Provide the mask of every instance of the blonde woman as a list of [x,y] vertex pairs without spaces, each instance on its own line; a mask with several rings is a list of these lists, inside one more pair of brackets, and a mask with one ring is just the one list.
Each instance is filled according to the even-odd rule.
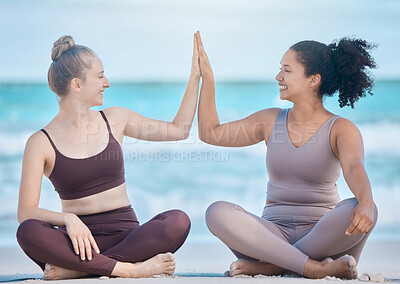
[[[57,279],[76,278],[91,275],[102,275],[134,278],[150,276],[163,273],[173,274],[175,268],[174,253],[184,242],[190,230],[190,221],[187,215],[179,210],[171,210],[159,214],[146,223],[140,225],[130,204],[126,190],[124,163],[121,146],[124,136],[151,141],[169,141],[187,139],[197,106],[200,73],[198,63],[197,47],[195,38],[191,72],[188,84],[180,108],[172,122],[160,121],[145,117],[129,109],[121,107],[110,107],[99,112],[90,108],[103,105],[104,90],[110,87],[101,61],[90,48],[80,45],[76,45],[71,36],[63,36],[54,43],[51,57],[53,61],[48,72],[48,81],[50,89],[58,96],[59,111],[52,121],[28,139],[24,153],[18,210],[18,219],[20,223],[17,233],[17,239],[22,249],[44,272],[44,279]],[[55,212],[38,207],[43,175],[49,178],[61,198],[62,212]]]

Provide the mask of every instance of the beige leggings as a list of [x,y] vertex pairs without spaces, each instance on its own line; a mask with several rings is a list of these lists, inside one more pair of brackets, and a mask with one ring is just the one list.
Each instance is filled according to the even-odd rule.
[[315,260],[321,260],[327,257],[335,259],[346,254],[352,255],[358,263],[359,258],[366,241],[375,225],[377,220],[377,209],[375,205],[375,215],[373,225],[368,233],[361,233],[349,236],[344,234],[350,223],[350,214],[358,203],[355,197],[341,201],[333,210],[319,207],[299,206],[290,206],[271,203],[265,207],[261,218],[248,212],[241,207],[232,203],[222,201],[214,202],[206,211],[206,222],[210,231],[231,249],[238,258],[258,260],[276,265],[283,268],[303,275],[305,265],[309,257]]

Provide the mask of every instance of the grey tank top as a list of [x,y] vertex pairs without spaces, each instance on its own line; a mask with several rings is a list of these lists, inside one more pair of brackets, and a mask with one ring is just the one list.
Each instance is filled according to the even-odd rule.
[[276,202],[271,204],[311,206],[323,207],[331,209],[340,201],[336,183],[340,175],[340,162],[334,155],[331,149],[330,142],[330,132],[334,123],[340,116],[334,115],[325,121],[324,123],[308,141],[303,146],[296,148],[290,140],[287,127],[287,118],[289,109],[281,109],[277,117],[267,144],[266,162],[269,179],[267,186],[267,199]]

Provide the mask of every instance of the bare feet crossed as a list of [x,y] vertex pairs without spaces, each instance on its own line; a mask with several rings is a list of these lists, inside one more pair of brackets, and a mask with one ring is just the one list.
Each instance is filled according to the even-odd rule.
[[[164,274],[172,275],[175,270],[175,261],[173,253],[167,253],[163,254],[159,254],[143,262],[130,263],[128,262],[117,262],[111,275],[126,278],[145,278],[150,277],[155,275]],[[86,277],[91,276],[96,276],[87,273],[63,268],[50,264],[46,264],[44,272],[44,280],[51,280],[70,279]]]
[[117,262],[112,273],[113,276],[117,276],[125,278],[145,278],[150,277],[154,275],[165,274],[172,275],[175,270],[175,259],[173,253],[167,253],[163,254],[159,254],[143,262],[130,263],[126,262]]
[[[319,279],[328,276],[333,276],[338,278],[353,279],[357,279],[358,274],[356,267],[357,263],[353,256],[346,255],[334,260],[327,258],[320,262],[309,259],[307,262],[304,272],[304,276],[308,278]],[[229,273],[232,277],[240,275],[248,275],[252,276],[259,275],[267,275],[265,276],[279,275],[285,272],[286,270],[278,266],[268,263],[257,261],[239,259],[231,264]]]
[[265,275],[267,276],[278,275],[282,274],[285,270],[282,268],[272,264],[259,261],[255,261],[242,259],[239,259],[231,264],[230,267],[230,276],[235,277],[233,276],[244,275],[249,275],[253,276],[258,275]]
[[80,278],[90,276],[90,274],[83,272],[68,269],[56,266],[52,264],[46,263],[44,273],[43,279],[46,280],[54,280],[69,279]]

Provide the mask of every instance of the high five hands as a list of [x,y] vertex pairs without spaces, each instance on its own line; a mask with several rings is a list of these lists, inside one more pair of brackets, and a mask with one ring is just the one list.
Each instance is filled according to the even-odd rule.
[[192,66],[192,74],[194,73],[193,69],[196,68],[195,61],[197,57],[200,74],[203,80],[207,80],[212,81],[214,80],[213,72],[202,42],[199,31],[197,31],[194,35],[194,48]]

